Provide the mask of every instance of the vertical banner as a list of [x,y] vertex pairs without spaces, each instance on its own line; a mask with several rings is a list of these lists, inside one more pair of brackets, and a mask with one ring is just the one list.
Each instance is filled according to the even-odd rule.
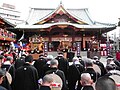
[[110,55],[110,42],[108,40],[106,43],[107,55]]
[[48,42],[44,42],[44,54],[45,56],[48,55]]
[[76,42],[77,50],[77,56],[80,56],[81,46],[81,42]]
[[110,45],[109,36],[107,32],[107,39],[106,43],[107,55],[110,55]]

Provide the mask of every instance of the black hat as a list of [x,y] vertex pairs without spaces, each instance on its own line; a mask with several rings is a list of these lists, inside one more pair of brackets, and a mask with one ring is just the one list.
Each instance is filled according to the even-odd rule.
[[94,56],[93,59],[98,59],[98,56]]
[[33,60],[33,59],[32,55],[28,55],[27,57],[26,55],[25,62],[32,62]]
[[112,55],[108,55],[107,58],[108,59],[114,59]]

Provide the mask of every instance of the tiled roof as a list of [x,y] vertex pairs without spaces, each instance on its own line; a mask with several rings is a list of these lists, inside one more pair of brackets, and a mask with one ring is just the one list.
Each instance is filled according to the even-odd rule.
[[[114,24],[109,24],[97,22],[93,20],[92,19],[87,8],[79,9],[66,9],[63,7],[70,15],[78,20],[82,21],[88,24],[89,25],[85,25],[75,24],[71,23],[63,22],[63,24],[69,24],[76,27],[81,28],[112,28],[117,26]],[[25,25],[21,26],[17,26],[17,28],[28,28],[29,25],[29,27],[34,28],[47,28],[51,26],[52,25],[57,25],[62,23],[47,23],[39,25],[34,25],[34,24],[39,22],[49,17],[55,13],[55,11],[56,11],[58,10],[60,6],[59,7],[55,9],[53,9],[45,8],[47,9],[43,8],[31,8],[30,11],[29,16],[27,20],[27,22],[26,20],[28,26],[24,26]]]
[[[46,18],[54,13],[56,9],[52,9],[38,8],[31,8],[27,22],[29,24],[34,24]],[[67,12],[71,15],[79,20],[83,21],[91,25],[92,24],[94,24],[94,22],[89,15],[88,10],[87,8],[83,9],[66,9]]]
[[31,25],[32,24],[34,24],[38,22],[43,18],[44,18],[50,14],[51,12],[55,10],[56,9],[49,9],[35,8],[31,8],[27,22],[27,23]]
[[11,25],[9,26],[15,27],[15,25],[10,22],[1,16],[0,15],[0,19],[2,19],[5,23]]
[[112,28],[114,26],[110,26],[112,25],[106,27],[106,25],[84,25],[76,24],[65,22],[59,22],[57,23],[50,23],[39,25],[19,25],[15,27],[18,28],[28,29],[32,29],[45,28],[50,28],[51,26],[58,25],[69,25],[74,26],[78,28],[86,28],[91,29],[92,28],[97,29],[102,28],[100,29],[105,28]]

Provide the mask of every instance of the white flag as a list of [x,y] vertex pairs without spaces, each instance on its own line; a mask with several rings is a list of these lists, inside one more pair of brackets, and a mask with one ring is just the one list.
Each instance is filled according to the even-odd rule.
[[21,37],[18,41],[22,41],[20,40],[24,39],[24,32],[23,30],[23,35]]

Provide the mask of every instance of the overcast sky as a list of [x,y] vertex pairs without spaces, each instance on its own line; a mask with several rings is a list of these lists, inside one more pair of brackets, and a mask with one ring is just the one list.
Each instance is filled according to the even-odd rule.
[[119,5],[120,7],[120,0],[0,0],[0,4],[2,5],[2,3],[6,3],[11,4],[16,6],[16,10],[19,10],[21,13],[23,19],[27,19],[28,15],[28,14],[30,7],[35,8],[33,7],[42,8],[55,8],[53,9],[57,8],[61,1],[62,1],[62,3],[66,9],[69,8],[75,8],[73,9],[78,8],[76,9],[84,8],[88,8],[90,14],[93,19],[93,20],[105,23],[117,23],[120,16]]

